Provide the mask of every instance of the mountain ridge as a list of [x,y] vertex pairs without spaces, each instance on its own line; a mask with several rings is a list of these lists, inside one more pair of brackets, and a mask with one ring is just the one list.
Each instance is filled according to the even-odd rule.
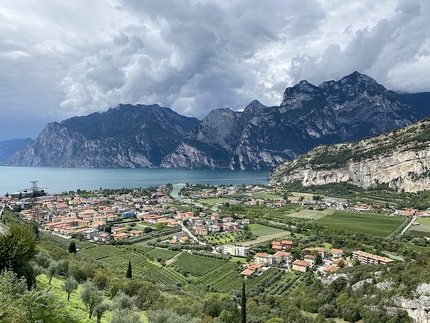
[[265,106],[255,99],[240,112],[225,108],[212,110],[202,121],[182,116],[168,108],[163,108],[158,105],[136,105],[122,104],[105,112],[97,112],[87,116],[75,117],[63,121],[55,127],[47,127],[31,145],[18,151],[3,164],[25,166],[95,167],[146,167],[181,168],[270,169],[287,160],[293,159],[319,145],[351,141],[408,125],[430,115],[430,109],[420,97],[414,104],[408,104],[408,99],[413,101],[416,96],[399,96],[366,75],[355,72],[336,81],[328,81],[316,86],[304,80],[284,91],[283,100],[279,106]]
[[333,183],[345,182],[366,188],[374,187],[381,184],[385,184],[394,189],[409,192],[416,192],[430,188],[430,119],[427,118],[406,127],[394,130],[353,142],[342,143],[334,145],[321,145],[300,156],[294,160],[278,165],[269,175],[270,180],[288,183],[299,181],[303,186],[318,185]]

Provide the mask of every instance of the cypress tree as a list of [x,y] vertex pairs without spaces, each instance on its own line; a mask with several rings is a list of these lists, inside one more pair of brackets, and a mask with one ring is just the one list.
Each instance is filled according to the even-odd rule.
[[77,252],[76,247],[76,246],[75,242],[71,241],[73,242],[70,242],[69,247],[68,249],[69,253],[75,253]]
[[242,287],[241,304],[241,323],[246,323],[246,295],[245,286],[245,282],[243,281]]
[[126,278],[132,278],[132,274],[131,261],[129,261],[127,270],[126,274]]

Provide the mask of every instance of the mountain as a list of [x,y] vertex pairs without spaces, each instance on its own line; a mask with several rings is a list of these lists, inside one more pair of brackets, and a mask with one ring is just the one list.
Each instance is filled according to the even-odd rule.
[[408,125],[430,115],[430,104],[425,102],[425,93],[418,97],[411,94],[399,94],[388,90],[368,76],[355,72],[337,81],[327,81],[316,87],[305,80],[285,90],[282,103],[278,106],[265,106],[255,99],[242,111],[233,111],[228,108],[212,110],[201,123],[196,119],[181,116],[167,108],[162,108],[157,105],[122,105],[106,112],[68,119],[60,123],[50,123],[33,143],[12,156],[4,165],[83,167],[148,167],[181,168],[269,169],[283,162],[294,158],[321,144],[331,144],[355,140]]
[[269,177],[274,181],[289,182],[300,181],[304,186],[346,182],[366,188],[373,187],[379,184],[387,184],[392,188],[409,192],[416,192],[430,188],[430,119],[425,119],[412,125],[354,142],[331,145],[322,145],[315,148],[293,160],[277,166],[271,173]]
[[175,168],[220,168],[243,169],[269,169],[286,160],[290,160],[320,144],[329,144],[355,140],[368,136],[381,133],[392,129],[406,126],[421,119],[430,114],[421,107],[409,103],[368,76],[355,72],[337,81],[327,81],[316,87],[305,80],[285,90],[283,100],[280,106],[267,107],[255,100],[241,112],[224,109],[214,110],[195,128],[188,134],[177,148],[163,159],[161,166]]
[[0,163],[5,161],[9,158],[17,151],[23,148],[29,144],[33,140],[29,138],[25,138],[27,139],[14,139],[0,142]]
[[75,117],[66,120],[60,123],[49,123],[34,142],[14,154],[4,165],[37,166],[86,167],[125,167],[129,168],[140,167],[157,167],[161,161],[162,157],[174,149],[189,130],[199,123],[198,119],[181,116],[170,109],[161,107],[157,105],[121,105],[102,113],[94,113],[87,116]]

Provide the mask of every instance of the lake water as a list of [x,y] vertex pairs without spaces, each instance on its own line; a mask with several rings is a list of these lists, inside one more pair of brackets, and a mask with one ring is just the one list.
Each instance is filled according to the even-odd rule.
[[101,188],[133,188],[155,186],[163,184],[172,183],[176,189],[183,186],[187,182],[191,184],[199,183],[216,185],[219,184],[230,184],[234,185],[247,184],[266,184],[269,171],[256,171],[248,170],[244,171],[232,170],[207,169],[189,170],[167,169],[110,169],[76,168],[36,167],[10,167],[0,166],[0,196],[4,196],[4,194],[18,192],[32,187],[31,181],[40,181],[36,184],[49,193],[58,193],[71,190],[76,191],[77,189],[86,190],[92,190]]

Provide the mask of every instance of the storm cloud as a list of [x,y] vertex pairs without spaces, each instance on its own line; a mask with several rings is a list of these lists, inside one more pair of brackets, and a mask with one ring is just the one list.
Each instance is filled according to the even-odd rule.
[[430,40],[427,21],[430,21],[430,4],[427,0],[333,1],[310,0],[298,1],[199,1],[133,0],[111,1],[8,1],[0,3],[0,104],[11,120],[22,113],[35,116],[32,120],[51,121],[108,109],[121,103],[158,104],[169,107],[182,114],[203,118],[212,109],[228,106],[235,110],[242,109],[255,98],[267,105],[279,105],[284,89],[304,79],[316,84],[332,79],[338,79],[356,70],[369,75],[390,89],[409,92],[430,91]]

